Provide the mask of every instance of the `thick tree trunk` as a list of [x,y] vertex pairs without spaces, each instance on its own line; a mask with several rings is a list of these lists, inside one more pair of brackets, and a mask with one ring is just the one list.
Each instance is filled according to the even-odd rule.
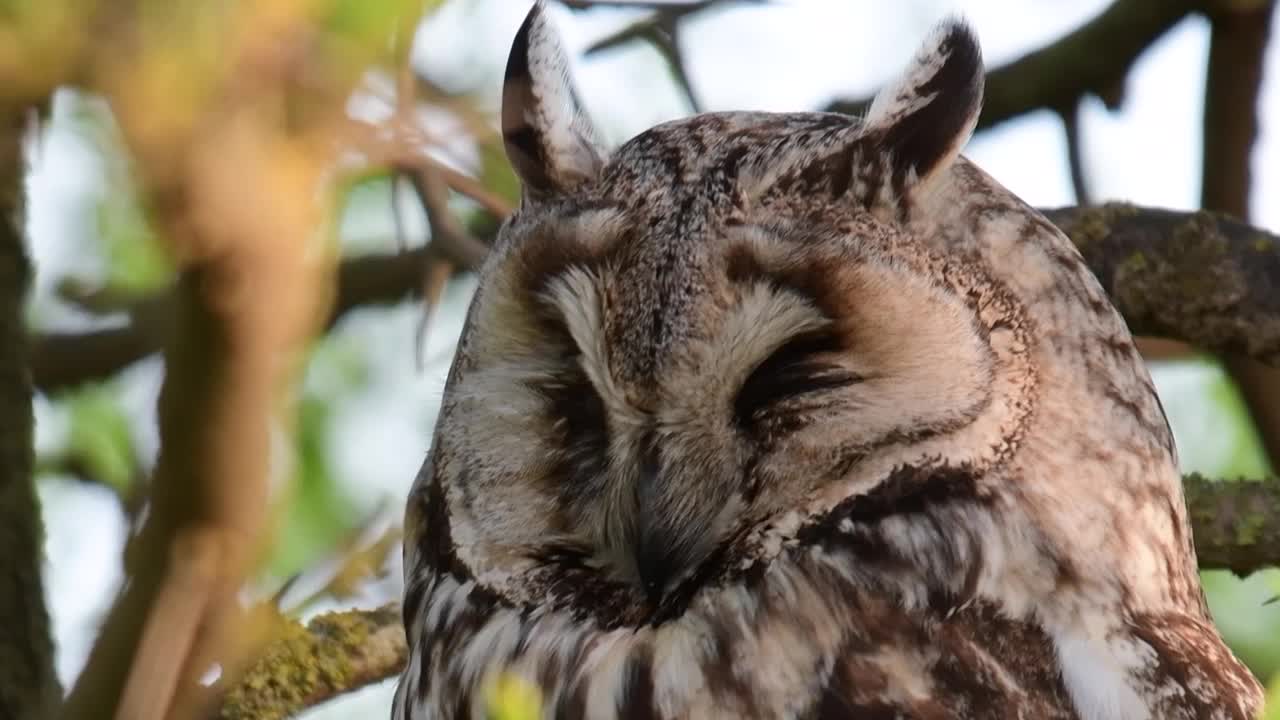
[[24,173],[21,148],[23,117],[21,113],[5,113],[0,131],[0,619],[0,720],[35,720],[48,717],[59,697],[42,582],[43,532],[32,472],[32,389],[22,308],[30,274],[24,247],[21,208]]

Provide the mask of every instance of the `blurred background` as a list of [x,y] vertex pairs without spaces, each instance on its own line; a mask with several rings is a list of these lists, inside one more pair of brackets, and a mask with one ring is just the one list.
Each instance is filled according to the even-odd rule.
[[[374,607],[400,599],[398,528],[405,495],[430,443],[440,392],[474,283],[470,273],[454,272],[441,284],[422,280],[440,293],[430,309],[410,292],[352,305],[306,347],[291,427],[272,435],[270,536],[244,596],[269,599],[302,620],[335,608]],[[585,104],[613,146],[654,124],[702,110],[797,110],[822,108],[836,98],[864,98],[899,69],[941,14],[961,10],[975,26],[991,68],[1058,40],[1110,7],[1110,0],[975,0],[971,2],[779,0],[717,4],[679,18],[675,57],[648,40],[609,41],[653,15],[649,8],[573,8],[553,3],[549,10],[575,60],[574,73]],[[143,509],[141,498],[160,446],[156,404],[164,373],[162,357],[152,353],[109,374],[74,370],[40,388],[35,404],[38,493],[46,528],[45,588],[56,648],[56,670],[64,688],[73,686],[124,576],[123,548]],[[35,276],[25,315],[36,335],[107,333],[145,321],[144,299],[172,285],[179,264],[138,189],[135,164],[109,105],[98,95],[65,87],[57,91],[30,147],[27,226]],[[1197,209],[1204,201],[1205,97],[1212,22],[1192,13],[1153,43],[1131,66],[1113,108],[1091,94],[1064,113],[1041,109],[978,132],[967,155],[1037,208],[1116,199],[1172,209]],[[345,109],[376,129],[401,116],[420,134],[414,150],[478,183],[471,193],[452,182],[448,210],[466,233],[491,238],[495,207],[514,203],[519,193],[493,133],[508,45],[529,6],[528,0],[449,0],[431,5],[410,34],[416,104],[407,110],[395,98],[407,81],[392,68],[362,74]],[[1158,390],[1174,428],[1184,470],[1227,479],[1271,476],[1264,441],[1249,411],[1248,389],[1217,359],[1174,344],[1146,344]],[[418,190],[368,153],[342,181],[332,220],[332,242],[344,257],[387,257],[431,242],[437,224],[428,222]],[[1242,579],[1222,570],[1203,573],[1213,614],[1233,649],[1264,679],[1280,673],[1280,602],[1280,571],[1266,570]],[[1280,232],[1280,43],[1264,52],[1246,210],[1251,225]],[[394,680],[386,680],[307,711],[308,719],[381,717],[388,711]],[[1280,402],[1276,396],[1254,388],[1254,402]],[[1078,160],[1073,177],[1064,115]],[[83,353],[114,352],[85,344]]]

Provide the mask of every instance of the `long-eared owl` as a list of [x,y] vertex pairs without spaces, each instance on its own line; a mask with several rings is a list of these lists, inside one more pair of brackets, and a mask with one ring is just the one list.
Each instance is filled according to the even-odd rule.
[[1126,326],[1070,242],[1045,218],[959,154],[978,121],[984,69],[974,32],[959,18],[942,21],[862,118],[826,113],[716,112],[660,124],[607,153],[580,107],[557,36],[539,3],[518,30],[506,69],[501,124],[508,156],[524,187],[484,266],[446,386],[432,447],[409,498],[406,518],[404,618],[411,654],[394,699],[396,720],[483,718],[487,687],[506,672],[537,686],[545,718],[1001,718],[1107,720],[1251,718],[1262,700],[1258,683],[1226,648],[1210,619],[1202,593],[1170,428]]

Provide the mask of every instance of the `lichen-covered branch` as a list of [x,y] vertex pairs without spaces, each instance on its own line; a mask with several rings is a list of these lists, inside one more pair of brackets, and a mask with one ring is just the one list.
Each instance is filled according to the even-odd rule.
[[1216,213],[1171,211],[1114,203],[1095,207],[1050,209],[1043,212],[1070,236],[1135,334],[1181,339],[1211,352],[1238,352],[1271,364],[1280,363],[1280,237]]
[[[1055,42],[989,71],[986,75],[983,108],[977,129],[990,127],[1023,114],[1042,109],[1055,110],[1071,106],[1086,95],[1098,96],[1110,107],[1118,107],[1122,101],[1125,78],[1136,59],[1161,36],[1189,14],[1212,4],[1206,1],[1178,0],[1117,0],[1094,19]],[[862,115],[870,105],[871,98],[833,101],[825,110]]]
[[1204,569],[1227,569],[1241,576],[1269,567],[1280,567],[1280,479],[1227,481],[1207,479],[1194,474],[1184,477],[1184,488],[1191,518],[1199,564]]
[[394,676],[405,666],[408,653],[399,607],[391,605],[379,609],[345,611],[318,616],[305,626],[293,620],[279,621],[276,639],[267,645],[261,657],[248,668],[238,685],[225,696],[217,716],[222,720],[281,720],[342,694]]

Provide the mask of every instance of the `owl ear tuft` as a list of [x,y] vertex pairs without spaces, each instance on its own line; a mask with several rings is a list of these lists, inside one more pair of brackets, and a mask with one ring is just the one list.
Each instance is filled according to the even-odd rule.
[[949,166],[959,154],[974,130],[980,113],[984,82],[983,63],[979,43],[971,27],[961,17],[951,17],[939,23],[917,52],[902,75],[876,95],[864,121],[864,136],[889,156],[890,167],[896,186],[910,185],[912,178],[922,183]]
[[502,100],[501,125],[507,157],[524,185],[526,195],[535,198],[563,193],[596,176],[604,163],[594,127],[583,112],[568,73],[568,59],[548,18],[542,0],[537,0],[514,39],[506,68]]

